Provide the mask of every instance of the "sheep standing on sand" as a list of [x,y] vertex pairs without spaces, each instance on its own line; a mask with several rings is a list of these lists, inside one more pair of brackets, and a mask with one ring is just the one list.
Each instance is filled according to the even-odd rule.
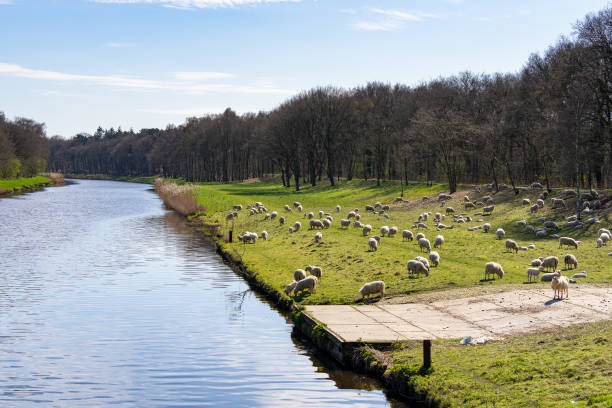
[[512,252],[510,251],[515,250],[516,254],[517,252],[518,254],[519,246],[514,240],[508,239],[507,239],[505,243],[505,246],[507,250],[510,250],[507,252]]
[[565,267],[566,269],[570,269],[570,266],[573,266],[573,268],[577,268],[578,264],[578,262],[576,256],[572,254],[566,254],[564,257],[564,261]]
[[485,280],[490,278],[488,277],[492,275],[497,275],[500,279],[504,277],[504,272],[502,267],[499,263],[491,262],[487,262],[485,266]]
[[438,252],[436,251],[431,251],[429,255],[429,259],[430,259],[434,267],[437,267],[439,264],[440,260],[440,256]]
[[441,235],[437,235],[435,238],[433,246],[435,248],[441,248],[445,241],[443,236]]
[[373,281],[366,284],[358,291],[363,298],[368,297],[371,295],[380,294],[381,299],[384,296],[385,284],[383,281]]
[[345,219],[341,219],[340,221],[341,227],[347,227],[347,228],[349,227],[351,222],[349,221],[351,220]]
[[301,227],[301,223],[298,221],[296,221],[293,226],[294,232],[295,232],[299,231]]
[[559,240],[559,248],[562,248],[563,245],[565,245],[569,247],[571,246],[575,248],[576,250],[578,247],[578,241],[577,241],[570,237],[560,237]]
[[554,256],[550,256],[543,259],[542,262],[541,266],[546,269],[550,269],[553,271],[555,271],[558,265],[559,261],[560,260],[556,257]]
[[362,227],[362,232],[363,236],[365,236],[369,234],[372,230],[372,226],[368,224]]
[[500,240],[505,236],[505,232],[502,228],[498,228],[496,231],[496,234],[499,240]]
[[383,238],[389,231],[389,227],[388,226],[384,226],[380,228],[380,231]]
[[567,277],[563,276],[554,276],[551,282],[551,286],[554,292],[553,299],[557,298],[562,299],[565,292],[566,298],[570,297],[568,295],[569,281]]
[[311,275],[315,276],[320,279],[322,276],[322,269],[321,267],[309,265],[309,266],[306,267],[306,271],[310,273]]
[[306,272],[302,269],[296,269],[293,274],[294,276],[294,280],[298,282],[306,278]]
[[429,240],[425,238],[422,238],[418,240],[418,243],[420,250],[424,249],[428,252],[432,251],[431,250],[431,245]]
[[317,281],[318,281],[316,276],[311,275],[299,281],[298,281],[294,289],[294,296],[303,291],[307,289],[312,293],[316,292]]
[[322,239],[322,234],[321,232],[317,232],[314,237],[314,239],[315,243],[319,243]]
[[407,270],[411,273],[416,273],[420,276],[420,273],[424,273],[427,277],[429,274],[429,269],[421,262],[417,260],[410,260],[407,264]]
[[261,235],[262,235],[262,239],[266,241],[267,241],[268,237],[268,232],[264,230]]
[[539,276],[540,272],[542,272],[543,268],[542,267],[538,267],[536,268],[528,268],[527,271],[528,282],[531,282],[532,278],[533,278],[534,281],[536,281],[538,276]]
[[402,236],[403,240],[409,239],[407,240],[411,241],[413,240],[413,234],[411,231],[407,230],[403,230],[402,232]]
[[294,281],[292,282],[286,286],[285,290],[285,294],[288,295],[289,295],[290,292],[294,290],[294,289],[298,282]]
[[368,243],[368,244],[370,248],[370,252],[372,252],[377,251],[378,247],[378,242],[377,240],[373,238],[369,238]]
[[485,223],[484,225],[483,223],[482,229],[483,227],[483,232],[488,233],[489,230],[491,226],[490,227],[490,223]]

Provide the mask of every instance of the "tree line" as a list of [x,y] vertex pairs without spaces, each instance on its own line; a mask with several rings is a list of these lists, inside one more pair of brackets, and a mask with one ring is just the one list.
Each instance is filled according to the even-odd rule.
[[612,185],[611,85],[612,81],[612,6],[578,21],[571,39],[563,37],[541,55],[532,54],[518,73],[485,75],[467,72],[413,86],[372,82],[356,88],[319,87],[298,94],[271,111],[238,115],[229,108],[221,114],[188,118],[184,124],[163,129],[143,129],[138,132],[99,128],[93,135],[80,134],[68,140],[56,137],[47,140],[49,170],[71,173],[141,176],[158,174],[195,181],[227,182],[279,173],[284,185],[298,189],[304,184],[315,185],[325,179],[333,185],[341,178],[412,180],[447,180],[453,193],[459,183],[504,182],[513,185],[538,181],[548,185],[576,185],[605,188]]
[[23,177],[32,177],[45,169],[46,165],[46,158],[48,154],[47,147],[47,141],[44,131],[44,126],[29,119],[22,118],[18,118],[13,121],[7,120],[4,114],[0,111],[0,177],[5,179]]

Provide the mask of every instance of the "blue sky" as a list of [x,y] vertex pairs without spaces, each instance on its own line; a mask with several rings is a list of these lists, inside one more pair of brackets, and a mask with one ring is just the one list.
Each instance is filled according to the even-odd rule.
[[413,85],[420,82],[469,70],[477,73],[514,72],[519,70],[532,52],[542,52],[563,34],[571,35],[573,24],[587,13],[597,11],[606,6],[608,0],[517,0],[513,1],[441,0],[420,1],[310,0],[0,0],[0,109],[11,119],[17,116],[32,118],[46,124],[48,135],[71,136],[79,132],[93,132],[97,126],[121,128],[164,127],[169,123],[180,124],[186,117],[221,112],[228,106],[240,112],[269,110],[299,91],[320,85],[352,87],[375,81]]

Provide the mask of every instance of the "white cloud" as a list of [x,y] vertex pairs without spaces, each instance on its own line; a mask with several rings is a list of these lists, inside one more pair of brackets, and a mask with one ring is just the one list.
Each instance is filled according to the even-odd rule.
[[408,12],[400,10],[372,8],[368,10],[370,14],[364,19],[353,23],[353,28],[366,31],[396,31],[402,28],[407,22],[420,22],[428,19],[439,18],[438,15],[420,12]]
[[13,4],[13,0],[0,0],[0,5],[6,5]]
[[294,90],[271,87],[266,87],[236,84],[212,84],[198,83],[197,81],[179,80],[168,81],[162,80],[151,80],[124,76],[106,75],[92,75],[74,74],[51,71],[30,69],[14,64],[0,63],[0,75],[23,78],[42,80],[79,82],[115,88],[146,90],[164,90],[185,93],[206,93],[213,92],[259,94],[295,94]]
[[381,20],[376,22],[370,21],[363,21],[355,23],[353,27],[358,30],[369,31],[395,31],[399,29],[401,25],[397,22],[390,20],[385,21]]
[[133,47],[137,44],[125,42],[108,42],[104,44],[106,47],[115,48],[124,48]]
[[173,72],[172,74],[174,78],[178,80],[191,81],[195,81],[215,79],[220,79],[231,78],[235,76],[229,73],[215,72]]
[[395,20],[406,21],[421,21],[423,19],[413,14],[397,10],[370,9],[372,12],[378,14],[391,18]]
[[272,3],[291,2],[298,2],[302,0],[89,0],[96,3],[117,4],[147,4],[160,5],[165,7],[185,9],[200,8],[223,8]]

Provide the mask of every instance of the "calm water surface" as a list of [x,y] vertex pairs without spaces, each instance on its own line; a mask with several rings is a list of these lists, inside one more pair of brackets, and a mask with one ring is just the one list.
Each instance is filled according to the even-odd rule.
[[224,264],[205,240],[184,224],[183,219],[165,209],[147,185],[102,181],[79,181],[73,185],[0,200],[0,407],[51,406],[71,407],[114,406],[137,407],[204,406],[226,407],[255,406],[322,406],[404,406],[387,398],[370,379],[329,367],[329,362],[322,363],[305,344],[291,336],[292,328],[285,317],[250,291],[247,285]]

